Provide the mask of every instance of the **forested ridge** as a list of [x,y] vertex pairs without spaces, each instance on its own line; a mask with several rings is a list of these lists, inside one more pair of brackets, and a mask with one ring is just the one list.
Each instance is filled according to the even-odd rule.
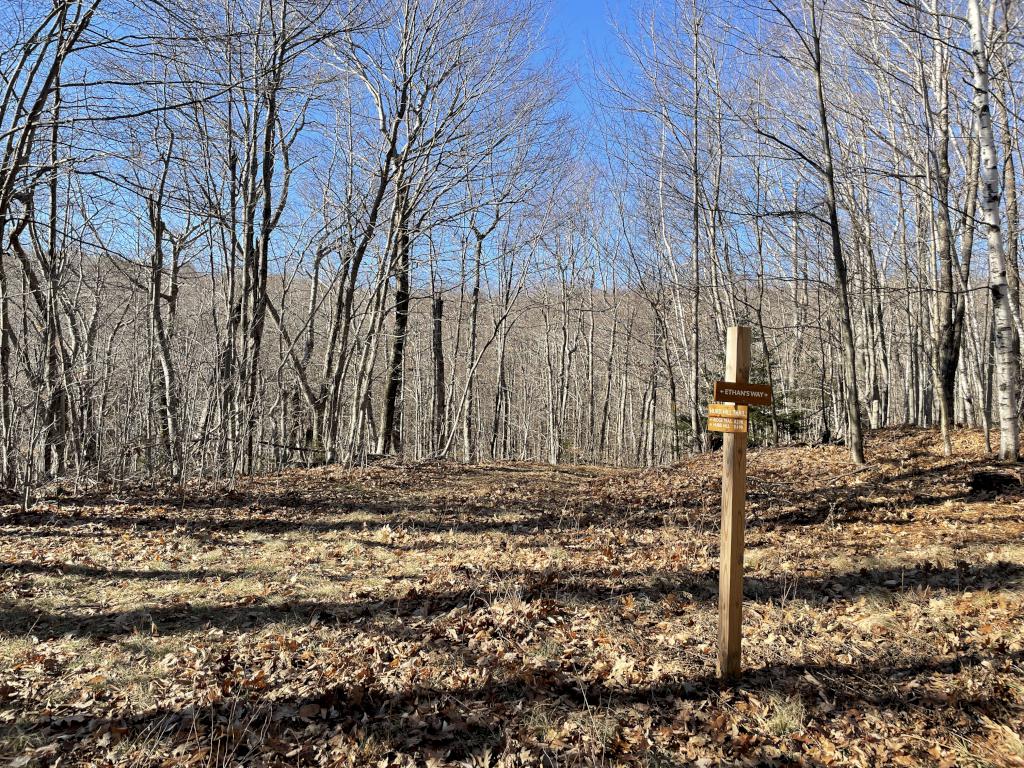
[[546,31],[551,7],[531,0],[275,0],[12,0],[0,10],[0,474],[5,485],[19,488],[55,477],[138,478],[230,477],[296,466],[362,462],[374,456],[658,465],[716,446],[703,421],[711,383],[722,374],[725,327],[742,323],[754,328],[754,379],[775,386],[774,406],[755,415],[751,436],[760,444],[843,442],[861,463],[865,430],[894,425],[940,426],[949,453],[953,425],[983,426],[1004,458],[1016,458],[1021,324],[1019,254],[1021,8],[1005,0],[862,2],[810,0],[731,5],[688,0],[628,3],[607,10],[618,45],[571,63]]

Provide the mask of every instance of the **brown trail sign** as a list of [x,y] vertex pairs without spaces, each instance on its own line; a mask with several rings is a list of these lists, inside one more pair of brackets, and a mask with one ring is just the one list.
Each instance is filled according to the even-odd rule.
[[757,406],[770,406],[772,399],[772,387],[768,385],[752,384],[747,383],[739,384],[727,381],[715,381],[714,386],[714,401]]
[[[771,386],[749,384],[751,332],[749,327],[735,326],[729,328],[727,336],[725,381],[715,382],[714,399],[737,405],[709,404],[708,430],[723,431],[723,468],[719,595],[719,632],[718,671],[721,678],[727,680],[738,677],[741,669],[741,635],[747,444],[747,405],[771,405]],[[720,422],[732,427],[742,424],[742,428],[717,429],[712,425]]]

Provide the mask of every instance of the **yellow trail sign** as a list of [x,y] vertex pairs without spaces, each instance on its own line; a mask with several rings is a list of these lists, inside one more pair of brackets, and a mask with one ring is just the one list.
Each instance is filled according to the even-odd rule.
[[729,403],[712,402],[708,404],[708,416],[731,418],[747,418],[748,414],[748,407],[744,405],[737,405]]
[[709,431],[728,433],[747,433],[748,410],[747,406],[728,403],[717,403],[713,402],[708,404],[708,420],[707,427]]
[[729,418],[725,417],[709,416],[707,422],[707,429],[712,432],[731,433],[747,433],[747,418]]

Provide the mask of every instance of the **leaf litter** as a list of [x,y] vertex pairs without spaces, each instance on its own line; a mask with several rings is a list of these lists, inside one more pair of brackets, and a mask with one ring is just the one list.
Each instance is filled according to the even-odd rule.
[[279,766],[857,765],[1024,766],[1024,611],[1024,490],[1016,469],[991,463],[974,431],[955,434],[955,459],[944,458],[935,432],[890,429],[871,436],[868,468],[854,469],[839,446],[750,451],[742,681],[722,687],[715,677],[720,456],[707,455],[651,470],[499,464],[472,467],[441,462],[288,471],[226,487],[201,481],[184,488],[94,486],[83,492],[54,486],[26,512],[16,505],[0,507],[0,759],[13,765]]

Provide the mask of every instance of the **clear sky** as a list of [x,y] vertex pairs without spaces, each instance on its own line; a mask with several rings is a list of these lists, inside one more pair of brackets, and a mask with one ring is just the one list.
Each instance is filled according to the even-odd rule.
[[590,46],[597,48],[614,42],[612,33],[607,23],[610,11],[615,15],[621,13],[626,4],[621,0],[551,0],[551,26],[553,35],[564,40],[566,44],[566,53],[575,58],[584,56]]
[[[613,54],[617,43],[614,32],[609,24],[609,17],[621,17],[627,10],[627,0],[550,0],[550,16],[549,33],[553,44],[560,47],[563,60],[570,66],[575,74],[586,80],[591,70],[591,52],[600,60]],[[587,107],[579,89],[574,87],[571,98],[572,106],[582,113]]]

